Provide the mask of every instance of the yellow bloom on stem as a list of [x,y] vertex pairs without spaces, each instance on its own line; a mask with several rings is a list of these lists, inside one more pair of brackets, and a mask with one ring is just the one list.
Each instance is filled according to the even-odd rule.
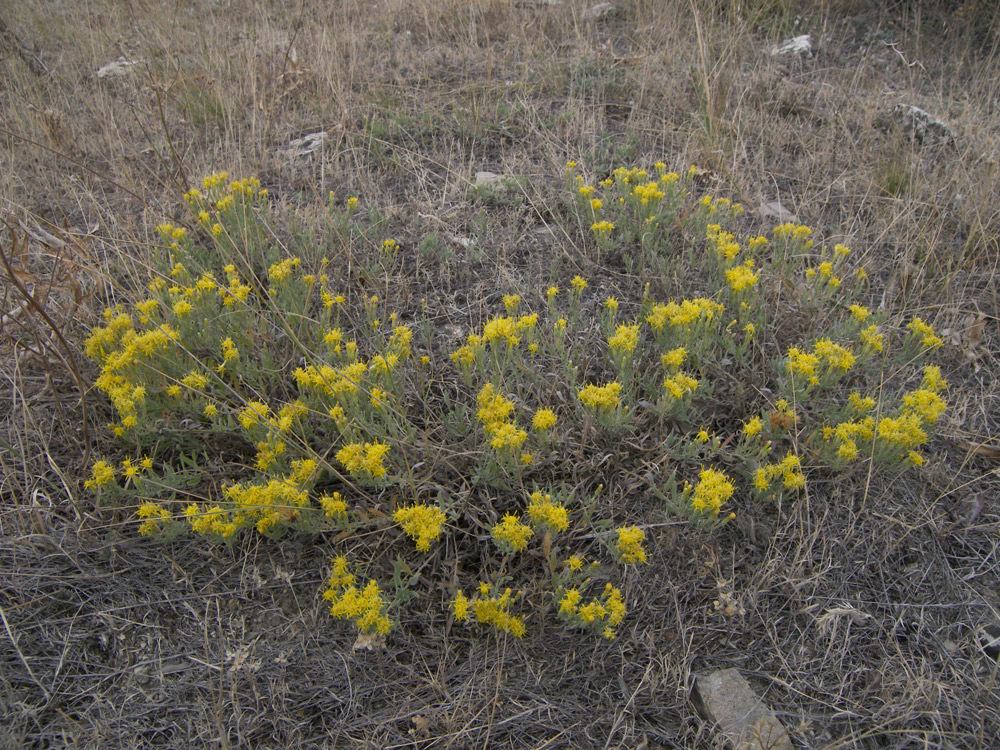
[[93,463],[91,478],[84,483],[84,486],[89,489],[96,487],[101,487],[113,482],[115,479],[116,473],[114,467],[104,460],[100,460]]
[[684,347],[677,347],[669,351],[661,356],[661,363],[664,368],[669,369],[676,369],[682,366],[688,353]]
[[743,424],[743,428],[742,430],[744,435],[749,438],[758,435],[762,431],[763,425],[762,419],[758,416],[755,416]]
[[388,444],[376,441],[372,443],[351,443],[344,446],[336,453],[336,457],[352,475],[378,478],[387,474],[382,460],[391,448]]
[[608,340],[609,348],[616,354],[620,356],[630,355],[635,349],[637,345],[639,336],[639,324],[630,325],[625,324],[617,327],[616,332]]
[[729,479],[723,472],[712,469],[705,469],[700,472],[699,480],[692,490],[690,500],[694,510],[705,515],[717,516],[723,503],[727,501],[735,491],[735,487]]
[[554,426],[557,421],[557,416],[551,409],[545,408],[540,408],[535,413],[532,419],[532,428],[540,432],[543,432]]
[[416,542],[416,550],[425,552],[430,549],[430,544],[440,536],[446,517],[439,507],[422,504],[416,504],[398,508],[393,515],[393,520],[401,525],[405,533]]
[[331,495],[323,495],[318,498],[317,501],[323,510],[325,514],[326,519],[331,520],[335,518],[342,518],[346,516],[347,512],[347,505],[340,492],[335,492]]
[[618,408],[620,404],[619,396],[621,389],[621,383],[614,381],[603,386],[589,384],[579,391],[578,398],[585,406],[595,411],[612,411]]
[[647,559],[646,551],[643,545],[645,534],[643,530],[636,525],[618,528],[618,538],[616,544],[616,549],[623,563],[645,563]]
[[470,602],[460,589],[453,600],[453,613],[456,620],[462,622],[467,621],[470,606]]
[[534,534],[534,530],[520,521],[520,517],[516,514],[506,513],[500,523],[493,526],[491,533],[495,541],[502,551],[506,553],[520,552],[526,548],[528,542]]
[[916,316],[907,327],[911,332],[912,337],[919,339],[923,347],[927,349],[937,348],[943,345],[943,341],[940,337],[936,335],[932,327],[920,318]]
[[561,532],[567,530],[569,526],[568,511],[559,501],[553,501],[550,494],[536,491],[530,494],[530,501],[527,511],[533,525],[537,527],[547,528],[556,532]]
[[559,614],[564,615],[571,615],[575,614],[582,598],[580,593],[577,589],[573,588],[565,591],[559,605]]

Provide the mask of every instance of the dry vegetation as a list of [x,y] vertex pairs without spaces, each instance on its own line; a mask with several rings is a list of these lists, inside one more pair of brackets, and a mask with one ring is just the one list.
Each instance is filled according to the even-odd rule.
[[[0,214],[6,223],[1,342],[5,406],[0,412],[0,745],[7,747],[712,747],[715,737],[689,704],[693,674],[735,665],[747,676],[792,731],[797,746],[823,748],[984,748],[1000,742],[997,651],[982,646],[984,627],[1000,627],[999,389],[1000,339],[996,273],[1000,255],[1000,20],[989,3],[819,1],[802,10],[788,0],[743,2],[628,0],[608,19],[585,21],[586,3],[483,0],[344,2],[17,0],[0,8]],[[377,207],[406,254],[433,232],[442,246],[421,256],[409,278],[369,282],[411,320],[424,297],[444,342],[436,355],[443,373],[456,337],[498,310],[501,293],[538,298],[546,281],[581,274],[603,295],[637,299],[643,287],[618,258],[585,251],[565,212],[565,163],[572,158],[598,179],[617,166],[702,166],[700,188],[743,203],[747,232],[771,228],[755,207],[777,199],[828,242],[852,246],[872,276],[870,305],[925,318],[946,339],[938,360],[950,384],[948,412],[919,470],[818,480],[804,499],[775,508],[738,500],[736,520],[711,534],[677,523],[645,495],[641,472],[616,471],[613,454],[589,456],[615,490],[620,515],[646,524],[650,563],[625,577],[631,613],[612,643],[582,637],[541,618],[522,640],[475,633],[452,624],[437,590],[424,606],[407,609],[382,650],[353,651],[355,632],[329,617],[320,595],[334,536],[242,537],[235,546],[211,546],[191,535],[166,542],[138,537],[133,509],[98,507],[82,486],[94,457],[114,453],[108,401],[91,386],[98,369],[82,356],[82,342],[106,305],[127,301],[148,279],[160,221],[181,219],[179,195],[213,169],[259,178],[271,195],[280,237],[302,237],[334,192]],[[898,102],[920,106],[947,121],[955,140],[921,143],[885,117]],[[799,33],[811,33],[816,53],[808,59],[771,56],[771,46]],[[475,173],[485,170],[518,178],[508,193],[469,194]],[[281,153],[289,140],[324,130],[324,147],[305,158]],[[98,79],[95,71],[120,56],[137,63],[121,75]],[[206,445],[203,481],[213,482]],[[685,291],[664,279],[664,296]],[[733,600],[732,615],[712,605]]]

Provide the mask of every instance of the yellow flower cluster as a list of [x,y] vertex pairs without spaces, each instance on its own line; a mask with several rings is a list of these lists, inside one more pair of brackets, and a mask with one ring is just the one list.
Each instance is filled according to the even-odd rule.
[[483,387],[477,397],[478,410],[477,417],[484,426],[485,431],[490,440],[490,444],[496,451],[512,453],[520,448],[527,439],[527,433],[518,427],[515,420],[511,419],[514,409],[514,404],[497,391],[491,383],[487,383]]
[[596,234],[605,236],[610,234],[610,232],[614,230],[615,226],[612,222],[605,220],[594,222],[591,226],[592,231]]
[[342,519],[346,517],[347,513],[347,505],[340,492],[335,492],[331,495],[324,494],[317,498],[318,503],[322,509],[327,520]]
[[299,257],[289,257],[271,265],[268,270],[268,279],[272,284],[283,282],[289,279],[294,271],[302,263]]
[[649,324],[655,331],[659,332],[669,325],[671,329],[677,329],[682,333],[686,335],[690,334],[692,327],[698,324],[712,322],[723,313],[724,307],[720,304],[706,298],[695,298],[682,301],[678,303],[672,301],[665,304],[654,304],[650,314],[646,319]]
[[874,417],[868,415],[859,420],[842,422],[832,427],[825,427],[822,433],[824,440],[836,440],[837,454],[839,459],[845,462],[853,461],[859,454],[858,441],[867,442],[873,439],[876,425]]
[[241,425],[245,430],[250,431],[257,425],[264,423],[269,419],[270,409],[267,404],[260,401],[253,400],[248,402],[238,415],[238,419]]
[[852,351],[843,345],[833,343],[830,339],[824,338],[815,342],[811,353],[795,347],[789,348],[787,356],[786,369],[789,374],[802,376],[810,386],[815,386],[820,384],[820,366],[825,365],[825,373],[842,373],[850,370],[856,362],[856,358]]
[[532,428],[540,432],[546,431],[552,427],[557,423],[557,416],[552,409],[545,408],[540,408],[534,414],[532,420]]
[[491,534],[500,549],[507,554],[523,551],[534,534],[534,530],[529,526],[521,522],[518,514],[506,513],[500,523],[494,525],[491,530]]
[[492,383],[486,383],[480,391],[477,397],[478,410],[477,417],[484,425],[492,425],[504,422],[509,418],[514,409],[513,403],[505,398],[501,393],[497,393]]
[[86,489],[92,489],[102,487],[115,481],[116,473],[114,467],[104,460],[99,460],[93,463],[91,477],[83,483]]
[[520,428],[515,423],[506,422],[487,426],[490,437],[490,446],[497,451],[512,453],[518,450],[527,439],[527,432]]
[[349,443],[336,452],[336,457],[353,476],[375,479],[385,476],[386,472],[383,460],[390,449],[390,445],[377,441],[363,443]]
[[634,186],[633,191],[633,196],[638,199],[639,203],[644,206],[650,203],[658,203],[665,197],[665,193],[661,190],[658,182],[652,181],[644,184]]
[[739,293],[756,285],[759,279],[759,275],[754,269],[753,260],[749,260],[743,265],[735,266],[726,270],[725,275],[730,288],[735,293]]
[[859,334],[861,342],[865,351],[880,353],[884,350],[884,335],[878,333],[878,326],[874,324],[861,330]]
[[[148,365],[157,371],[163,371],[158,361],[174,350],[180,338],[179,332],[172,325],[151,323],[151,330],[135,329],[131,316],[117,308],[104,311],[104,318],[107,325],[95,327],[85,342],[85,353],[101,365],[101,372],[94,384],[109,397],[121,421],[119,425],[112,425],[115,434],[120,436],[137,424],[140,409],[145,403],[147,389],[143,379]],[[147,312],[152,312],[153,305],[142,305]],[[140,317],[150,320],[140,312]]]
[[886,416],[877,421],[869,413],[875,406],[875,399],[851,393],[847,402],[852,411],[864,416],[854,421],[848,421],[822,429],[823,440],[835,442],[838,459],[847,462],[854,460],[860,454],[858,443],[868,443],[877,437],[882,445],[889,449],[889,455],[898,459],[905,457],[911,464],[920,465],[924,459],[912,450],[927,442],[928,436],[925,426],[935,424],[948,405],[939,393],[948,387],[937,366],[929,366],[924,368],[924,375],[920,388],[904,394],[899,412],[893,416]]
[[[222,493],[233,504],[234,512],[227,514],[227,523],[221,535],[226,538],[245,526],[254,525],[258,533],[265,533],[278,526],[299,519],[301,510],[309,506],[309,493],[299,485],[311,480],[316,468],[315,460],[310,462],[296,462],[292,472],[284,477],[268,480],[264,485],[235,483],[224,488]],[[206,526],[203,514],[199,512],[197,506],[190,506],[186,512],[193,529],[201,533],[219,533],[217,524]]]
[[774,227],[772,231],[775,238],[786,241],[799,241],[804,242],[806,247],[812,246],[812,241],[808,239],[813,231],[808,226],[796,224],[788,222]]
[[732,482],[723,472],[713,469],[703,469],[699,475],[699,480],[690,493],[690,500],[692,508],[700,514],[714,517],[718,515],[722,505],[733,495],[735,488]]
[[347,559],[341,556],[334,559],[334,566],[323,595],[324,600],[330,602],[330,612],[333,617],[352,620],[360,632],[365,634],[376,633],[383,636],[391,630],[392,622],[385,613],[386,605],[377,582],[373,579],[361,590],[354,585],[354,575],[348,572]]
[[146,502],[141,504],[136,513],[137,517],[144,520],[139,526],[138,533],[143,536],[150,536],[159,531],[161,522],[171,518],[171,513],[161,506],[154,502]]
[[751,438],[760,434],[763,428],[763,421],[759,416],[755,416],[743,423],[742,432],[747,438]]
[[521,341],[523,335],[527,332],[531,332],[535,329],[538,317],[536,313],[515,318],[510,316],[497,316],[487,321],[484,325],[482,339],[494,345],[501,342],[506,343],[508,347],[516,347]]
[[877,434],[879,438],[887,443],[893,444],[905,450],[910,450],[927,442],[928,436],[922,425],[922,421],[916,413],[906,412],[897,417],[884,417],[877,423]]
[[450,354],[450,359],[460,367],[466,369],[470,368],[476,363],[476,353],[472,346],[468,345],[463,345]]
[[623,358],[633,353],[638,343],[639,335],[639,324],[624,324],[618,326],[614,334],[608,338],[608,344],[613,354]]
[[606,639],[611,640],[616,637],[616,629],[624,619],[627,612],[620,590],[608,582],[601,597],[592,599],[586,603],[582,603],[582,594],[578,588],[564,589],[561,594],[557,593],[558,613],[559,617],[569,624],[595,631],[599,630]]
[[235,534],[239,527],[226,510],[217,505],[206,509],[200,509],[197,505],[192,503],[185,508],[184,514],[193,530],[197,533],[214,536],[224,539],[228,539]]
[[674,401],[678,401],[691,394],[698,388],[699,381],[683,372],[678,372],[664,380],[663,385],[667,396]]
[[709,244],[714,250],[717,256],[721,259],[728,262],[733,261],[741,249],[735,239],[735,235],[729,232],[722,230],[720,224],[709,224],[707,227],[706,236]]
[[669,351],[661,356],[661,364],[666,369],[675,370],[681,367],[686,360],[687,352],[684,347],[677,347]]
[[876,403],[875,399],[871,397],[862,397],[858,392],[852,392],[848,398],[848,405],[851,410],[859,414],[864,414],[871,411],[875,407]]
[[511,589],[507,588],[501,596],[488,596],[490,589],[489,585],[482,583],[480,587],[480,592],[474,599],[470,600],[459,589],[453,602],[453,613],[457,621],[464,622],[468,620],[470,608],[474,614],[479,624],[490,625],[517,638],[523,637],[526,631],[523,619],[509,613],[512,596]]
[[416,550],[423,552],[428,551],[432,542],[436,540],[441,535],[446,517],[440,507],[423,504],[415,504],[401,507],[394,512],[393,520],[402,526],[404,533],[416,542]]
[[645,532],[636,525],[625,527],[619,527],[615,548],[622,562],[627,563],[645,563],[647,559],[647,554],[643,544],[645,537]]
[[763,494],[769,491],[774,481],[780,478],[783,489],[797,490],[805,487],[806,481],[801,469],[801,461],[799,457],[789,451],[781,462],[768,464],[761,467],[756,471],[753,482],[753,486],[758,493]]
[[603,386],[598,386],[594,384],[589,384],[579,391],[578,398],[587,408],[599,412],[609,412],[617,410],[620,404],[619,395],[621,391],[621,384],[615,380]]
[[853,320],[859,324],[864,323],[870,315],[870,312],[868,308],[864,306],[856,304],[851,304],[848,309]]
[[304,368],[296,368],[292,373],[301,391],[318,393],[341,400],[354,395],[360,391],[362,381],[368,369],[368,365],[359,361],[337,368],[326,365],[317,366],[311,365]]
[[933,349],[942,346],[943,342],[941,338],[936,335],[932,327],[920,318],[916,317],[910,322],[907,327],[910,331],[912,337],[920,341],[921,345],[926,349]]
[[532,524],[538,528],[545,529],[555,532],[562,532],[567,530],[569,526],[568,511],[560,502],[552,500],[551,494],[536,491],[531,493],[529,497],[530,501],[527,512]]

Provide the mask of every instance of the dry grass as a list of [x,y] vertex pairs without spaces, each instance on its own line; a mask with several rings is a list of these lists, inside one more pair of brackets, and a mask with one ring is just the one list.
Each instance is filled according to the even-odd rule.
[[[8,276],[2,302],[3,386],[9,400],[0,413],[0,744],[11,747],[289,747],[711,747],[714,735],[694,715],[688,696],[692,673],[735,665],[751,678],[803,746],[822,748],[990,747],[1000,741],[997,659],[980,649],[977,632],[986,623],[1000,624],[1000,510],[998,506],[1000,319],[996,279],[1000,225],[1000,31],[987,3],[902,3],[824,2],[796,14],[797,3],[625,2],[613,19],[585,22],[577,0],[552,5],[491,0],[357,3],[149,2],[22,0],[0,10],[0,211],[19,242],[12,268],[38,304],[26,308]],[[842,241],[861,251],[889,306],[921,315],[946,333],[945,369],[951,384],[949,417],[928,467],[901,480],[815,487],[807,504],[749,512],[713,537],[668,524],[651,540],[651,565],[627,582],[636,608],[614,644],[586,642],[553,626],[515,643],[453,631],[442,613],[409,613],[382,653],[351,652],[352,636],[328,617],[317,593],[329,550],[323,541],[249,539],[230,551],[186,538],[162,545],[137,538],[132,520],[94,507],[81,482],[92,447],[107,447],[107,405],[77,387],[73,350],[104,306],[145,277],[153,225],[174,213],[179,187],[214,168],[262,178],[287,222],[303,221],[328,192],[363,195],[382,209],[404,247],[414,248],[426,234],[485,237],[480,255],[428,263],[399,306],[434,298],[440,324],[478,322],[500,289],[532,289],[554,269],[579,271],[608,289],[635,297],[640,285],[619,268],[602,268],[549,233],[568,157],[598,173],[620,164],[702,164],[712,189],[752,207],[777,199],[831,242]],[[953,144],[922,144],[876,122],[899,101],[921,106],[943,118],[959,137]],[[481,169],[526,178],[514,199],[488,205],[466,198],[472,176]],[[809,32],[817,48],[811,59],[774,58],[765,51],[789,35]],[[310,158],[288,159],[277,151],[293,137],[325,130],[325,147]],[[121,77],[97,80],[95,70],[122,55],[139,63]],[[743,613],[727,619],[712,606],[720,596],[733,596]],[[641,493],[639,476],[621,476],[622,501]]]

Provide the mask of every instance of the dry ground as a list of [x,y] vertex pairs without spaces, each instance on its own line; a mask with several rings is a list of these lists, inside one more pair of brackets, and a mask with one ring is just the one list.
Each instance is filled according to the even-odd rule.
[[[0,9],[0,213],[12,228],[1,245],[13,265],[5,280],[2,327],[4,404],[0,409],[0,744],[6,747],[712,747],[716,739],[688,702],[693,673],[737,666],[791,729],[797,746],[823,748],[981,748],[1000,745],[997,651],[981,648],[982,626],[1000,623],[1000,553],[997,263],[1000,222],[1000,33],[991,3],[816,3],[802,11],[781,0],[733,3],[627,0],[609,19],[583,21],[587,3],[475,0],[344,2],[15,0]],[[154,224],[174,215],[185,182],[217,168],[260,178],[289,222],[333,191],[364,196],[386,214],[405,249],[427,235],[480,237],[482,251],[431,263],[412,294],[434,295],[452,314],[475,322],[498,289],[532,288],[555,267],[577,269],[611,289],[634,295],[637,284],[619,267],[600,268],[539,230],[554,220],[567,158],[598,175],[619,164],[701,165],[712,190],[753,207],[778,199],[830,242],[843,241],[861,252],[888,304],[920,314],[947,333],[943,359],[951,408],[928,465],[904,479],[878,479],[861,488],[830,483],[780,514],[763,508],[711,537],[671,525],[651,540],[651,564],[627,582],[634,608],[617,642],[595,644],[551,626],[518,642],[470,637],[438,615],[408,614],[382,652],[352,652],[352,635],[327,615],[317,592],[329,551],[326,540],[247,540],[231,551],[185,537],[166,544],[141,540],[128,516],[97,509],[81,487],[89,450],[109,449],[107,403],[89,391],[84,419],[79,391],[95,374],[78,347],[103,307],[142,279]],[[898,103],[915,104],[941,117],[956,133],[949,143],[918,142],[882,117]],[[481,169],[522,178],[513,199],[469,200],[470,179]],[[814,56],[788,59],[767,54],[772,45],[800,32],[813,35]],[[323,130],[324,148],[307,158],[278,153],[292,138]],[[120,56],[137,62],[120,76],[98,79],[94,72]],[[22,312],[12,275],[34,293],[37,305]],[[733,596],[741,613],[727,618],[712,606],[721,596]]]

